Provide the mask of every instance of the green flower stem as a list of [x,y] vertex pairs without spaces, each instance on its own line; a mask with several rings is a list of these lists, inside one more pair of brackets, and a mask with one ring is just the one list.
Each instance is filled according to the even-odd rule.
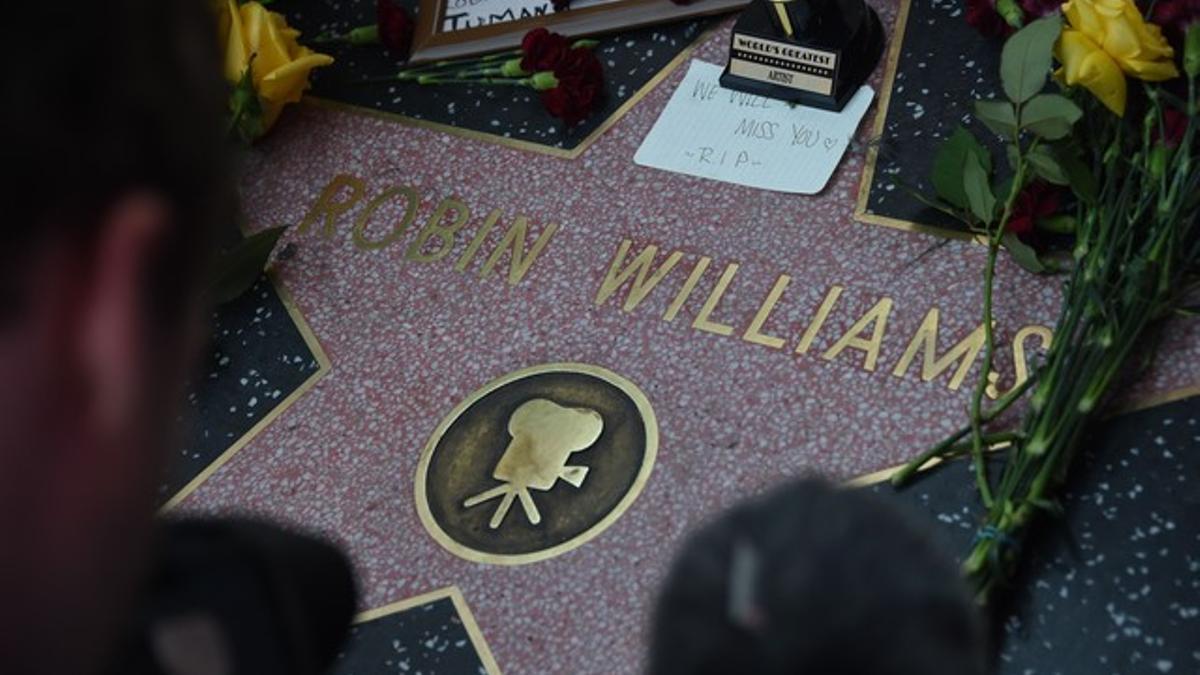
[[395,80],[404,81],[417,79],[421,75],[436,71],[440,72],[456,68],[464,68],[468,66],[480,66],[523,55],[522,49],[514,49],[478,57],[467,57],[458,59],[442,60],[404,69],[385,79],[390,81]]
[[471,70],[464,70],[448,74],[450,75],[463,78],[470,77],[499,76],[506,76],[502,68],[496,67],[490,68],[482,68]]
[[[1191,165],[1191,145],[1181,146],[1171,161],[1169,183],[1151,172],[1154,141],[1144,133],[1131,137],[1142,149],[1107,153],[1103,160],[1104,181],[1098,206],[1082,206],[1077,245],[1076,267],[1064,290],[1064,302],[1053,343],[1025,421],[1023,438],[1014,441],[984,523],[988,535],[978,537],[963,565],[974,585],[978,599],[985,602],[1017,559],[1016,543],[1041,510],[1053,507],[1048,498],[1063,485],[1088,425],[1100,414],[1102,402],[1112,390],[1155,319],[1164,315],[1171,307],[1187,267],[1200,259],[1200,243],[1183,252],[1179,245],[1194,238],[1196,204],[1181,203],[1200,187],[1200,176]],[[1184,135],[1192,139],[1197,125],[1193,120]],[[1113,134],[1120,148],[1120,127]]]
[[370,24],[353,28],[346,33],[340,34],[329,31],[319,34],[311,39],[310,43],[315,45],[330,44],[342,44],[357,45],[376,44],[380,42],[378,24]]
[[462,77],[467,77],[489,75],[491,76],[503,74],[502,69],[493,67],[494,68],[482,68],[471,70],[466,70],[458,71],[455,75]]
[[982,374],[978,379],[972,396],[970,412],[971,438],[971,454],[977,484],[984,506],[988,508],[992,506],[993,500],[986,466],[983,459],[983,439],[981,417],[982,400],[987,386],[987,374],[991,372],[994,356],[994,337],[992,323],[992,297],[994,273],[999,249],[999,242],[992,238],[989,242],[984,275],[984,292],[983,315],[985,338]]
[[993,293],[995,269],[1002,237],[1024,183],[1025,159],[1020,149],[1019,137],[1014,137],[1017,149],[1015,175],[995,231],[989,233],[987,259],[984,272],[984,292],[983,307],[984,347],[982,374],[977,381],[972,398],[970,414],[972,441],[971,453],[977,485],[985,508],[990,508],[994,502],[986,464],[983,459],[982,404],[987,385],[987,376],[991,371],[994,360],[995,344],[993,322]]
[[[1054,452],[1049,455],[1049,459],[1041,463],[1024,497],[1019,500],[1019,506],[1014,507],[1014,500],[1006,498],[988,514],[987,524],[993,527],[1002,537],[1015,541],[1044,502],[1050,482],[1058,473],[1057,468],[1066,465],[1060,458],[1066,448],[1074,446],[1085,425],[1076,417],[1075,431],[1068,437],[1059,436]],[[1016,558],[1012,548],[1000,550],[995,537],[977,540],[963,565],[964,572],[976,582],[977,598],[981,603],[986,601],[991,590],[997,582],[1003,579],[1003,567],[1013,561],[1004,557]],[[1021,462],[1022,474],[1032,466],[1029,462]]]
[[[990,450],[998,446],[1015,442],[1023,439],[1023,433],[1016,431],[1003,431],[983,434],[983,444],[985,449]],[[973,440],[958,442],[949,446],[940,456],[945,459],[952,459],[967,454],[971,451]]]
[[[982,603],[1007,580],[1018,560],[1020,542],[1042,511],[1061,512],[1054,495],[1062,488],[1091,423],[1102,413],[1103,405],[1139,353],[1155,321],[1168,315],[1188,289],[1189,274],[1200,266],[1200,167],[1196,167],[1195,146],[1200,132],[1195,83],[1200,72],[1200,31],[1197,27],[1193,72],[1189,72],[1187,102],[1153,87],[1147,89],[1149,105],[1145,118],[1119,120],[1092,100],[1076,132],[1099,179],[1094,200],[1077,204],[1073,271],[1063,287],[1063,299],[1050,349],[1036,375],[1007,393],[994,408],[984,410],[983,398],[995,351],[992,315],[996,260],[1021,187],[1032,170],[1026,159],[1036,146],[1036,140],[1022,148],[1016,135],[1009,140],[1015,148],[1013,183],[996,220],[994,211],[983,225],[988,247],[983,296],[984,341],[983,366],[971,399],[969,424],[918,456],[894,475],[891,482],[900,486],[932,460],[968,454],[973,458],[976,482],[986,513],[962,567]],[[1033,386],[1029,408],[1017,429],[985,433],[985,427]],[[1181,143],[1171,151],[1164,148],[1164,107],[1187,108],[1188,118]],[[1009,442],[998,481],[989,479],[983,451],[1005,441]],[[968,224],[977,232],[978,219],[967,217]],[[1015,112],[1020,129],[1020,106]]]
[[481,77],[461,77],[454,75],[444,77],[439,74],[430,74],[418,78],[417,82],[422,85],[435,84],[470,83],[494,85],[510,85],[531,87],[533,82],[528,78]]
[[[898,487],[904,485],[909,479],[923,468],[930,460],[947,455],[963,437],[970,433],[973,427],[969,425],[963,427],[909,462],[891,477],[892,484]],[[993,420],[1006,410],[1025,393],[1028,389],[1037,379],[1036,373],[1019,384],[1007,393],[982,415],[982,422],[985,424]]]

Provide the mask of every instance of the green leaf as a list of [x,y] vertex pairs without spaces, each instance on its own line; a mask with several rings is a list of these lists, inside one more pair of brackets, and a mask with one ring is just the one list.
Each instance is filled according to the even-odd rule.
[[1035,250],[1020,240],[1018,236],[1010,232],[1006,232],[1002,237],[1002,244],[1014,261],[1025,270],[1038,274],[1047,273],[1047,269],[1041,262]]
[[975,101],[975,117],[996,134],[1009,138],[1015,137],[1017,129],[1017,122],[1014,107],[1010,102],[1002,100],[995,100],[983,101]]
[[1006,200],[1012,191],[1015,176],[1009,175],[997,181],[993,188],[993,194],[997,196],[999,200]]
[[[1014,144],[1010,143],[1005,145],[1006,157],[1010,168],[1015,172],[1020,158],[1017,146]],[[1006,193],[996,193],[999,194],[1008,194]]]
[[1051,68],[1051,52],[1061,30],[1061,18],[1056,14],[1035,21],[1013,34],[1006,42],[1002,50],[1000,71],[1003,88],[1007,96],[1015,103],[1023,103],[1039,93],[1045,84]]
[[1062,516],[1065,512],[1060,503],[1056,500],[1041,498],[1037,499],[1030,499],[1029,502],[1034,506],[1050,513],[1056,516]]
[[1092,203],[1096,201],[1098,188],[1096,179],[1089,166],[1075,154],[1061,151],[1056,154],[1068,180],[1069,185],[1077,198],[1086,203]]
[[263,230],[241,240],[233,248],[219,256],[216,262],[212,283],[210,287],[211,297],[216,304],[223,304],[239,297],[249,289],[262,273],[278,240],[287,228],[286,225]]
[[[260,101],[253,83],[251,70],[248,66],[237,84],[231,91],[229,99],[228,130],[229,136],[247,145],[264,134],[266,130]],[[255,57],[251,56],[251,64]]]
[[970,210],[982,223],[991,223],[994,217],[995,207],[995,199],[990,186],[988,173],[975,155],[968,155],[962,176],[963,189],[966,195]]
[[963,182],[964,169],[969,158],[974,157],[988,174],[991,170],[991,154],[964,128],[959,126],[950,137],[940,145],[934,159],[932,182],[936,192],[944,201],[960,209],[969,209],[969,204]]
[[1040,94],[1028,101],[1022,109],[1020,119],[1021,127],[1047,140],[1060,140],[1070,133],[1072,126],[1082,115],[1082,110],[1068,98],[1058,94]]
[[1038,146],[1027,154],[1027,160],[1037,175],[1048,182],[1058,185],[1069,185],[1070,182],[1065,170],[1053,152],[1047,146]]

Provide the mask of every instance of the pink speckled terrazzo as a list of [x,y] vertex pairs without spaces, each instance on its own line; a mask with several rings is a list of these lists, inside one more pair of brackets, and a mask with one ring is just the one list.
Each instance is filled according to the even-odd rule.
[[[576,160],[565,160],[368,117],[298,105],[251,156],[243,182],[247,212],[257,226],[299,222],[333,176],[347,173],[364,181],[372,197],[391,186],[411,186],[423,197],[414,225],[389,246],[368,252],[354,245],[350,232],[364,201],[337,220],[334,237],[323,237],[319,226],[286,235],[297,253],[277,268],[330,360],[332,371],[183,502],[188,511],[251,511],[321,530],[348,548],[361,576],[364,609],[454,584],[461,588],[501,668],[508,673],[631,673],[640,670],[648,610],[679,538],[708,514],[786,477],[815,471],[839,479],[897,464],[961,423],[969,387],[948,389],[949,373],[923,383],[919,357],[903,378],[891,373],[929,309],[940,308],[942,351],[977,326],[983,248],[956,240],[934,249],[934,237],[853,222],[852,215],[864,158],[850,154],[823,194],[811,197],[765,192],[639,167],[632,157],[687,67],[680,67]],[[437,423],[467,394],[506,372],[549,361],[581,361],[612,369],[642,387],[656,411],[661,437],[657,463],[642,494],[615,524],[588,544],[547,561],[512,567],[467,562],[442,549],[420,524],[413,500],[414,474],[421,451]],[[1012,385],[1011,336],[1024,325],[1050,325],[1057,312],[1059,280],[1032,277],[1005,261],[997,288],[1003,387]],[[618,247],[627,238],[635,254],[648,244],[684,254],[680,262],[633,312],[620,308],[628,285],[598,307],[593,301]],[[1200,382],[1200,322],[1174,324],[1158,366],[1137,385],[1138,395],[1159,394]],[[552,221],[561,226],[518,285],[507,284],[508,258],[500,259],[500,273],[481,280],[476,273],[518,213],[529,218],[529,244]],[[433,263],[407,261],[404,252],[442,199],[453,196],[472,210],[449,256]],[[876,368],[864,369],[864,351],[850,347],[830,360],[821,357],[858,318],[885,296],[893,301]],[[792,279],[761,332],[785,338],[782,350],[748,342],[741,335],[781,273]],[[733,327],[729,336],[694,329],[691,323],[728,263],[741,265],[710,319]],[[700,256],[711,256],[711,266],[674,322],[660,318]],[[794,354],[795,346],[833,284],[844,289],[806,354]],[[453,267],[493,207],[504,216],[464,273]],[[378,239],[403,215],[403,203],[391,202],[370,218],[367,234]],[[715,64],[724,61],[730,21],[694,54]],[[879,2],[886,25],[895,19],[894,3]],[[864,140],[872,114],[858,132]]]

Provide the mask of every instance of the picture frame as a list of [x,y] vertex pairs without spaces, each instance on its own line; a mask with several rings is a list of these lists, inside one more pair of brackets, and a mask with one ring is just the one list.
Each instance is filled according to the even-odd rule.
[[416,64],[460,58],[518,48],[525,33],[534,28],[543,27],[568,37],[577,38],[692,18],[726,13],[743,8],[750,0],[695,0],[690,4],[677,4],[671,0],[576,0],[578,6],[554,12],[551,0],[420,0],[409,63]]

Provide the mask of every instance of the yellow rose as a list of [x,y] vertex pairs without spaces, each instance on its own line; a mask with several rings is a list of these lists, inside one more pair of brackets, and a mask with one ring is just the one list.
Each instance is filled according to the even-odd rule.
[[1177,77],[1179,73],[1172,59],[1173,52],[1157,25],[1146,22],[1132,0],[1071,0],[1062,6],[1069,25],[1064,28],[1056,49],[1056,56],[1063,66],[1057,73],[1069,85],[1083,85],[1117,115],[1122,116],[1126,105],[1126,75],[1148,81],[1160,81]]
[[299,32],[288,26],[283,16],[268,10],[258,2],[247,2],[239,6],[235,0],[224,0],[219,16],[219,35],[225,51],[224,74],[229,83],[237,83],[250,66],[253,84],[262,108],[264,129],[269,129],[275,122],[285,104],[298,101],[309,85],[309,73],[314,68],[331,64],[333,60],[330,56],[314,52],[298,43]]

